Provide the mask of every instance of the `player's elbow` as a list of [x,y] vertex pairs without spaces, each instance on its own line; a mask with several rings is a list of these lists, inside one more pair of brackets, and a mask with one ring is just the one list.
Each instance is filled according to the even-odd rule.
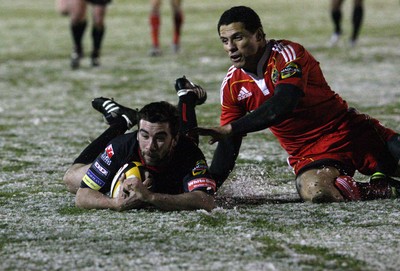
[[77,183],[73,178],[73,177],[69,171],[67,171],[64,176],[63,179],[64,184],[66,185],[67,189],[70,193],[76,194],[79,187],[76,183]]
[[63,181],[66,186],[68,191],[74,194],[77,193],[78,190],[80,186],[82,179],[86,172],[88,166],[86,165],[82,166],[81,164],[74,164],[67,170],[63,177]]
[[217,207],[214,200],[211,201],[213,202],[208,203],[205,207],[204,209],[209,212],[210,212]]
[[86,194],[85,196],[86,189],[83,189],[81,188],[77,190],[75,200],[75,206],[78,208],[84,209],[88,209],[88,207],[86,205],[86,200],[85,202]]
[[75,206],[78,208],[84,208],[84,204],[83,206],[82,200],[81,193],[78,192],[81,190],[78,190],[76,194],[75,201]]
[[81,164],[73,164],[66,172],[63,178],[63,181],[66,186],[68,191],[75,194],[79,188],[82,180],[87,171],[90,166],[90,163],[89,165]]
[[203,209],[209,212],[210,212],[217,207],[214,196],[209,195],[203,192],[202,193],[203,195],[201,197],[201,207],[198,209]]
[[79,199],[75,199],[75,207],[82,209],[86,209],[82,203]]

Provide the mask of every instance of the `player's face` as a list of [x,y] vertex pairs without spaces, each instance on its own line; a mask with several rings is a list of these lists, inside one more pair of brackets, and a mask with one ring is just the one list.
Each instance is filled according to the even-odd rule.
[[244,24],[239,22],[235,22],[228,25],[221,25],[219,31],[220,39],[223,45],[224,50],[227,52],[230,59],[233,65],[237,68],[242,68],[246,70],[252,71],[256,71],[257,67],[258,59],[257,53],[262,45],[261,39],[257,39],[257,33],[252,33],[245,29]]
[[175,140],[172,136],[169,125],[168,123],[153,123],[144,120],[140,120],[139,124],[138,139],[139,144],[141,153],[146,165],[153,166],[160,165],[163,161],[167,160],[170,153],[174,145]]

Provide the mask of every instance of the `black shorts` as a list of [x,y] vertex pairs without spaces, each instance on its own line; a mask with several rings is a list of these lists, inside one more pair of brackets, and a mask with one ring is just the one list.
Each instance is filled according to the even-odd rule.
[[109,4],[112,0],[87,0],[85,1],[95,5],[105,5]]

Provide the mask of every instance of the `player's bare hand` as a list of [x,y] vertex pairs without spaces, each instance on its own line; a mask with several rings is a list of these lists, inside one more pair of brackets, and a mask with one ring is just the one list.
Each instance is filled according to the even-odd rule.
[[143,204],[143,202],[138,198],[133,189],[134,183],[135,181],[130,178],[126,179],[125,173],[124,175],[123,173],[119,179],[119,180],[121,184],[120,188],[121,190],[117,198],[115,198],[116,204],[116,208],[119,212],[120,211],[131,209],[140,208]]
[[197,133],[198,135],[205,136],[211,136],[211,139],[209,140],[209,144],[213,144],[231,135],[232,131],[232,128],[230,124],[227,125],[218,127],[207,128],[197,127],[191,130],[191,132]]
[[151,174],[147,171],[145,173],[145,181],[144,179],[143,184],[146,188],[147,186],[147,189],[151,189],[153,182],[153,178]]
[[129,178],[130,182],[129,191],[132,191],[131,194],[133,191],[137,198],[138,199],[145,202],[148,201],[149,198],[151,194],[151,192],[148,188],[149,184],[150,186],[152,182],[152,179],[149,177],[143,182],[139,179],[135,177],[131,178]]

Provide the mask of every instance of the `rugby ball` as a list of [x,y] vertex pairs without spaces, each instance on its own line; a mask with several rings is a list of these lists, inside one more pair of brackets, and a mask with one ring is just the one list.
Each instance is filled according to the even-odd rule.
[[115,198],[119,195],[120,187],[120,183],[119,179],[123,173],[124,175],[125,173],[127,179],[134,177],[136,177],[142,181],[142,183],[145,179],[145,168],[141,163],[136,161],[132,161],[132,162],[127,163],[123,166],[122,166],[114,177],[111,186],[110,193],[110,197]]

